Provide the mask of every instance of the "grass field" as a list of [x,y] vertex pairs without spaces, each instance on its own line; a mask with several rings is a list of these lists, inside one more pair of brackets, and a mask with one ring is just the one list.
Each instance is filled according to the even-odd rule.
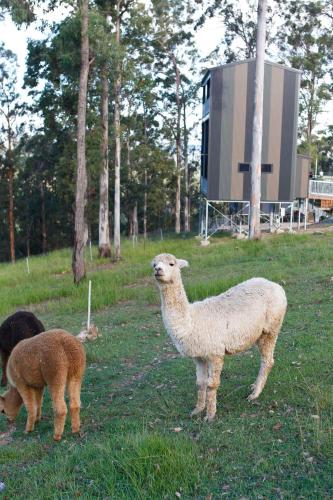
[[[96,498],[131,499],[196,498],[200,499],[333,498],[333,232],[324,234],[300,235],[282,235],[255,242],[215,239],[208,248],[199,247],[194,238],[141,242],[133,249],[131,243],[123,242],[123,260],[117,265],[99,261],[95,255],[92,263],[88,261],[88,277],[93,281],[93,320],[104,336],[95,343],[86,345],[88,364],[82,392],[82,436],[72,437],[68,420],[63,439],[59,444],[53,443],[53,415],[48,395],[43,403],[44,418],[31,435],[24,435],[25,409],[21,410],[14,433],[6,438],[6,418],[0,418],[0,481],[6,484],[2,495],[8,498]],[[220,292],[249,277],[262,276],[284,284],[288,298],[288,312],[277,344],[275,365],[259,401],[251,404],[245,400],[258,372],[259,358],[256,348],[242,355],[227,358],[218,395],[218,419],[210,425],[199,418],[188,418],[196,400],[195,369],[193,362],[178,355],[168,340],[162,324],[158,293],[151,275],[150,262],[153,256],[166,250],[190,261],[190,268],[183,271],[185,286],[191,300],[197,300]],[[27,308],[35,312],[48,328],[61,327],[77,334],[86,320],[87,282],[77,288],[72,285],[70,250],[30,259],[31,274],[27,274],[24,260],[14,265],[0,265],[0,321],[19,308]]]

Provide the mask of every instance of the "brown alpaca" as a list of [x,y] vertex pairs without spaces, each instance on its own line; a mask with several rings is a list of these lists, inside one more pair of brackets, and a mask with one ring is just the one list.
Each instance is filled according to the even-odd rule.
[[64,399],[66,385],[70,402],[70,413],[73,433],[79,432],[80,426],[80,393],[82,380],[85,368],[85,351],[80,341],[64,330],[54,329],[40,334],[35,337],[21,341],[13,350],[8,361],[7,374],[10,385],[9,390],[0,397],[0,411],[13,421],[16,417],[22,404],[26,407],[28,415],[25,432],[33,431],[35,422],[41,419],[41,409],[44,387],[48,386],[52,398],[54,413],[54,440],[59,441],[63,433],[67,411],[67,407]]

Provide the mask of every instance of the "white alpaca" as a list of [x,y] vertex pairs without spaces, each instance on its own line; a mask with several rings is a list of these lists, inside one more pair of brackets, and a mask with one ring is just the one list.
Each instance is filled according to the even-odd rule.
[[217,296],[211,297],[199,302],[189,303],[182,282],[180,269],[188,265],[187,261],[179,259],[170,254],[160,254],[154,258],[152,263],[156,280],[160,291],[162,316],[166,329],[178,351],[183,355],[193,358],[196,366],[198,393],[197,404],[191,415],[199,414],[207,407],[206,419],[210,421],[214,419],[216,412],[216,396],[225,355],[232,355],[246,350],[257,343],[261,356],[261,364],[258,376],[252,387],[253,391],[247,400],[257,399],[262,391],[274,363],[273,355],[276,342],[286,312],[287,300],[283,288],[277,284],[262,278],[254,278],[240,284]]

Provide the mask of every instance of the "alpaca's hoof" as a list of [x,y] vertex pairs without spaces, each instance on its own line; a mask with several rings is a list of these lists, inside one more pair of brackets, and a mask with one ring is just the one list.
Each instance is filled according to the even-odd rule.
[[252,401],[258,398],[259,395],[254,392],[252,393],[247,397],[247,401],[251,402]]
[[214,421],[216,416],[215,414],[207,414],[204,419],[206,422],[210,423]]
[[26,434],[27,434],[33,431],[35,429],[31,428],[26,429],[28,428],[26,428],[24,432]]
[[202,408],[197,408],[197,407],[190,413],[190,417],[192,417],[196,416],[200,414],[204,411],[204,407]]
[[72,430],[72,434],[78,434],[80,432],[80,428],[79,427],[77,428],[73,428]]
[[60,441],[62,436],[59,434],[55,434],[53,437],[54,441]]

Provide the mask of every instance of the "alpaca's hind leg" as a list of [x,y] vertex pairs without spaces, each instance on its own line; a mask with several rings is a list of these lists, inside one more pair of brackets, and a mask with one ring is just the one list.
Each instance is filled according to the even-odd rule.
[[257,342],[261,357],[261,363],[259,373],[255,383],[252,385],[253,391],[247,398],[250,401],[258,398],[262,391],[266,383],[269,374],[274,364],[274,351],[277,338],[277,334],[267,333],[263,333]]
[[1,386],[6,386],[7,384],[7,380],[6,371],[8,359],[9,357],[5,352],[1,351],[2,367],[2,371]]
[[67,409],[64,397],[65,391],[65,381],[57,381],[57,384],[53,384],[48,387],[50,391],[53,405],[54,415],[54,435],[53,437],[55,441],[59,441],[63,433],[67,412]]
[[36,421],[40,421],[41,420],[42,412],[42,408],[43,396],[44,388],[40,388],[42,389],[36,389],[35,395],[36,393],[36,400],[37,410]]
[[196,365],[196,372],[198,392],[196,407],[194,409],[191,413],[191,416],[194,416],[200,413],[205,409],[206,405],[206,397],[208,378],[208,362],[200,358],[195,358],[194,361]]
[[25,431],[26,433],[34,430],[34,426],[36,421],[37,413],[37,402],[35,389],[25,386],[21,386],[17,388],[21,396],[27,411],[27,419]]
[[71,379],[68,383],[68,389],[67,387],[70,403],[70,410],[71,422],[72,432],[75,433],[79,432],[80,428],[80,411],[81,403],[80,399],[81,385],[81,380],[75,379]]
[[220,384],[220,377],[223,366],[224,361],[224,357],[216,357],[209,360],[208,363],[208,368],[207,401],[207,413],[205,419],[210,422],[210,421],[214,420],[216,412],[216,406],[217,390]]

